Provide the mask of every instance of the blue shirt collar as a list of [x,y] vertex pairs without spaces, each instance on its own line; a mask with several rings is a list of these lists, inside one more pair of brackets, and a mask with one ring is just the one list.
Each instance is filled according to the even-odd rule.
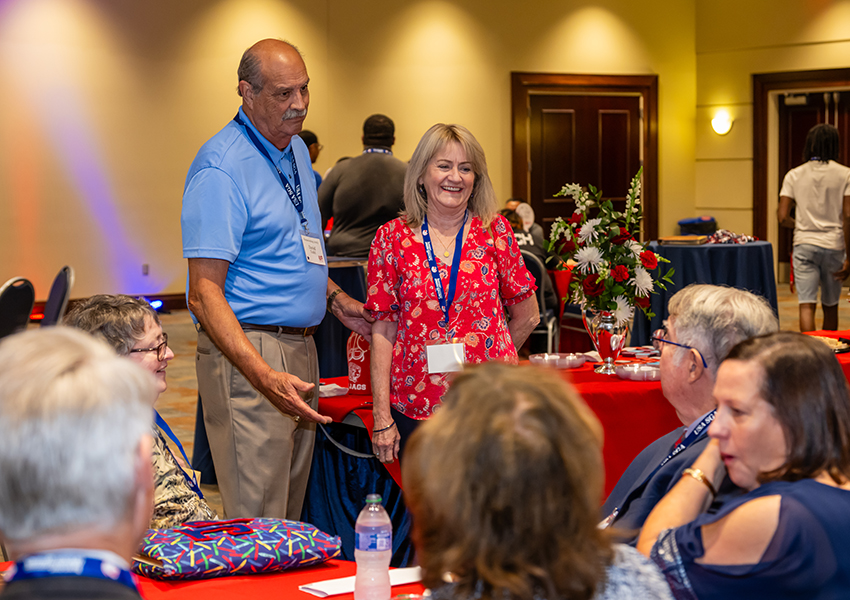
[[274,160],[275,164],[278,164],[284,156],[291,152],[291,139],[289,145],[281,151],[265,138],[257,129],[244,112],[241,105],[238,110],[241,118],[246,124],[246,126],[252,129],[268,152],[270,157]]

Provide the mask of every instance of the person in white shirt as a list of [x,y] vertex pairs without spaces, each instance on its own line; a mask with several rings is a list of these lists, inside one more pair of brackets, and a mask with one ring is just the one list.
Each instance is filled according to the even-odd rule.
[[[814,320],[819,286],[824,316],[822,329],[836,330],[838,326],[838,304],[843,280],[850,274],[850,180],[850,168],[836,162],[839,151],[839,138],[837,129],[829,124],[817,124],[808,132],[803,153],[804,164],[789,171],[784,178],[777,215],[780,225],[794,228],[792,261],[793,275],[798,297],[800,330],[804,332],[816,329]],[[791,209],[796,206],[796,218],[790,217]]]

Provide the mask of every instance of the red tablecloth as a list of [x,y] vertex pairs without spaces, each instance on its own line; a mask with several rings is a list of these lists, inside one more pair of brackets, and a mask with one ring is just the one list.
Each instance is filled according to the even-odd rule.
[[[618,377],[595,374],[591,365],[585,365],[579,369],[558,371],[563,378],[572,383],[602,423],[605,437],[603,451],[606,476],[605,493],[606,497],[635,456],[651,442],[681,425],[673,409],[662,396],[660,382],[639,382],[622,380]],[[368,402],[368,396],[346,396],[319,399],[319,412],[340,421],[352,408],[359,414],[363,412],[364,400]],[[322,380],[347,387],[347,377]],[[367,420],[367,427],[371,429],[371,420]]]
[[[356,566],[354,562],[332,560],[322,565],[294,570],[277,574],[225,577],[197,581],[177,582],[163,582],[142,577],[138,578],[141,595],[147,600],[221,600],[273,598],[297,598],[305,600],[317,597],[298,590],[298,586],[325,580],[351,576],[356,573]],[[411,593],[421,594],[424,589],[420,582],[392,587],[392,595]],[[334,600],[353,600],[353,592],[330,597]],[[0,563],[0,572],[9,568],[12,563]]]

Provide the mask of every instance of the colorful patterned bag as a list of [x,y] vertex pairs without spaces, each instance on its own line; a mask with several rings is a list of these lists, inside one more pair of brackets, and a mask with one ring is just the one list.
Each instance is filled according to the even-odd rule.
[[186,580],[212,578],[222,576],[277,572],[302,566],[316,565],[340,555],[341,539],[322,532],[308,523],[276,519],[258,518],[220,521],[204,521],[188,522],[174,529],[148,530],[142,542],[139,553],[142,561],[134,560],[133,571],[146,577],[163,580]]

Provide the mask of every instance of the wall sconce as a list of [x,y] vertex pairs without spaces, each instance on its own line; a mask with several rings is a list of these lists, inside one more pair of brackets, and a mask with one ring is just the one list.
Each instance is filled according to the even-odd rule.
[[724,109],[720,109],[715,115],[711,122],[713,130],[719,135],[726,135],[730,130],[733,124],[733,120],[728,111]]

